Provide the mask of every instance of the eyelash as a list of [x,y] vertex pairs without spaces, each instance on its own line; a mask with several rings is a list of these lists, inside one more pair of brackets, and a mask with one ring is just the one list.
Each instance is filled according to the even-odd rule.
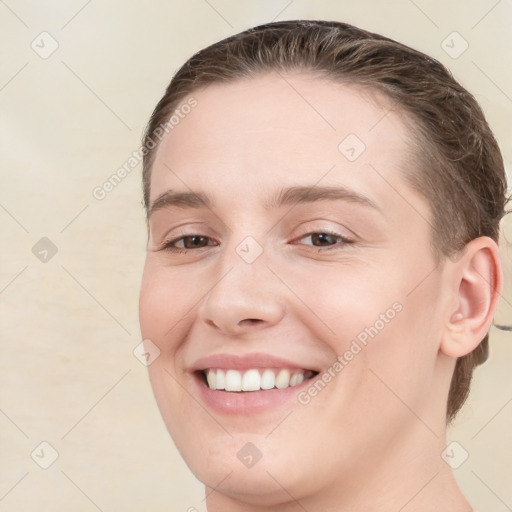
[[[319,249],[319,252],[324,251],[340,249],[344,246],[349,245],[355,242],[335,232],[328,230],[322,230],[320,231],[307,232],[298,237],[297,240],[301,240],[306,237],[310,237],[313,235],[325,235],[332,236],[339,239],[340,241],[339,245],[334,244],[334,245],[325,247],[319,246],[310,246]],[[161,247],[162,250],[178,254],[186,253],[190,251],[203,249],[212,245],[207,245],[203,247],[193,248],[181,248],[175,247],[172,245],[186,238],[192,238],[197,237],[204,238],[208,240],[212,238],[197,234],[183,234],[178,237],[164,242]]]

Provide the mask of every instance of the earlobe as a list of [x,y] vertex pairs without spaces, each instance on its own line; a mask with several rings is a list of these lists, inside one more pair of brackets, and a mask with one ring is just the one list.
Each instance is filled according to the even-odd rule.
[[455,306],[449,313],[440,348],[441,352],[451,357],[461,357],[473,351],[483,339],[490,327],[503,286],[503,277],[498,247],[495,241],[488,237],[480,237],[467,244],[464,257],[451,265],[450,282]]

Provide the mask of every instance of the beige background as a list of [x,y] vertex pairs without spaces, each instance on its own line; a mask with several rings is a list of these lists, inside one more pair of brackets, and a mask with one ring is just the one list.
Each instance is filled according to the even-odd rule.
[[[78,0],[37,2],[0,0],[0,142],[1,146],[0,195],[0,306],[1,344],[0,367],[0,511],[171,511],[204,510],[202,485],[194,479],[176,452],[160,418],[148,382],[146,369],[132,353],[140,341],[137,313],[138,290],[144,255],[145,231],[140,189],[140,165],[100,202],[91,195],[137,150],[145,123],[176,68],[200,47],[256,24],[278,19],[321,18],[347,21],[388,35],[441,59],[481,103],[502,146],[507,165],[511,169],[512,69],[510,63],[512,4],[509,0],[437,1],[418,0],[368,1],[232,0],[134,1]],[[502,512],[512,508],[512,381],[512,334],[492,329],[492,359],[477,372],[472,396],[449,436],[469,451],[469,459],[455,472],[463,489],[481,512]],[[508,287],[497,320],[510,323],[512,316],[512,247],[502,247],[508,274]],[[470,44],[467,50],[455,60],[440,45],[455,30]],[[43,237],[48,237],[59,251],[44,263],[44,245],[33,255],[32,248]],[[51,462],[51,449],[40,442],[47,441],[60,455],[47,470],[38,465]],[[54,39],[59,46],[51,56],[45,55]],[[463,41],[455,40],[455,50]]]

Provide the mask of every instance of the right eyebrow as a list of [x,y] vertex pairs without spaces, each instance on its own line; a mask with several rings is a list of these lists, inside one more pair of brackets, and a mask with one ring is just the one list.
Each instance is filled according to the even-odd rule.
[[157,197],[149,207],[147,217],[149,218],[155,211],[174,206],[174,207],[189,208],[211,208],[212,204],[209,198],[204,194],[200,192],[179,192],[168,190]]

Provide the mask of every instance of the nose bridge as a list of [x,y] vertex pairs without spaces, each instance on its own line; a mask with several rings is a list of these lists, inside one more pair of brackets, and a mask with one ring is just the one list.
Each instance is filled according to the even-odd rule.
[[218,292],[222,287],[233,289],[233,291],[245,289],[249,293],[261,291],[265,288],[264,281],[271,275],[267,267],[270,263],[269,256],[264,232],[260,229],[257,233],[253,230],[252,234],[244,234],[240,229],[236,230],[235,226],[216,262],[219,280],[216,287]]
[[275,277],[267,266],[269,262],[268,255],[263,246],[252,236],[246,236],[241,242],[226,245],[212,268],[216,277],[212,282],[212,287],[202,300],[199,310],[199,317],[209,325],[230,333],[238,332],[245,326],[258,324],[262,326],[275,324],[281,319],[284,313],[284,296]]

